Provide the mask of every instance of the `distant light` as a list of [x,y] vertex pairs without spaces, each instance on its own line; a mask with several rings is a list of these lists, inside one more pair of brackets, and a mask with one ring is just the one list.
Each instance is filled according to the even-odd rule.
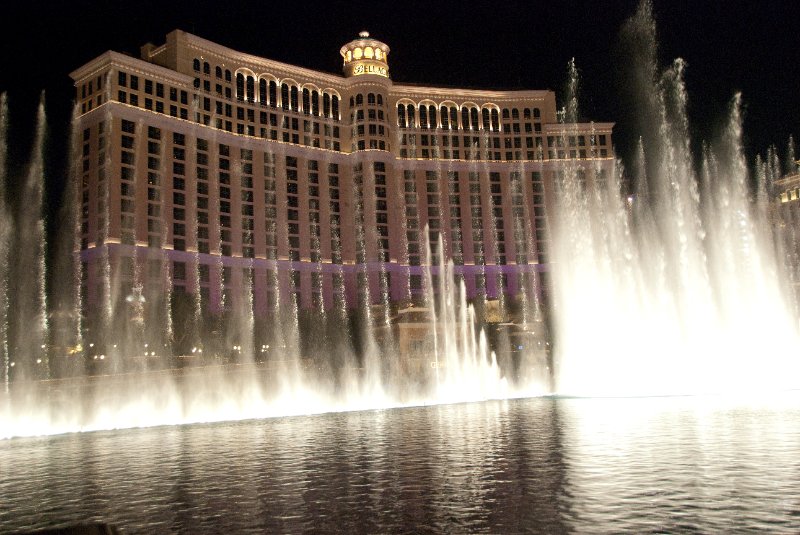
[[105,355],[100,355],[100,360],[104,360],[105,359]]
[[36,363],[39,364],[41,364],[42,360],[41,359],[37,359]]
[[45,343],[44,345],[43,343],[40,347],[43,349],[46,347]]
[[94,343],[90,343],[89,345],[90,349],[92,347],[94,347]]
[[10,367],[14,367],[15,366],[15,362],[10,362]]

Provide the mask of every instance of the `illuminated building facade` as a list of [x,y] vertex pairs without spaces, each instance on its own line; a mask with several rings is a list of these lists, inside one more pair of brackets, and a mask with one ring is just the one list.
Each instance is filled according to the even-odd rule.
[[[790,266],[797,266],[800,255],[800,171],[800,159],[795,164],[794,171],[774,180],[772,184],[773,197],[770,203],[769,215],[771,224],[778,229],[778,235],[781,239],[782,252],[789,260],[785,265]],[[789,282],[792,288],[792,292],[796,300],[800,297],[800,270],[788,268]]]
[[[776,191],[776,201],[781,204],[786,203],[791,203],[800,200],[800,172],[794,172],[775,180],[774,184],[774,188]],[[800,167],[800,161],[798,161],[796,166]]]
[[433,265],[443,257],[452,261],[470,296],[533,291],[533,273],[547,271],[548,255],[547,213],[554,206],[553,185],[566,161],[577,162],[589,173],[609,173],[613,160],[610,123],[558,124],[555,94],[550,90],[492,91],[394,84],[389,75],[389,47],[365,33],[341,48],[344,76],[324,73],[241,53],[182,31],[173,31],[162,46],[144,45],[139,59],[113,52],[105,53],[73,72],[79,115],[76,130],[82,213],[81,236],[85,298],[90,305],[111,292],[135,298],[139,288],[199,295],[207,310],[219,310],[240,298],[251,299],[256,315],[268,314],[271,304],[292,294],[301,308],[355,306],[359,302],[401,301],[422,293],[429,246]]

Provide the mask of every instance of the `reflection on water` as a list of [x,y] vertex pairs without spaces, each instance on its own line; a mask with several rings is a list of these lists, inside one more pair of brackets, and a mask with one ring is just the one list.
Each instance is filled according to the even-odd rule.
[[671,533],[756,532],[796,533],[800,528],[800,435],[798,428],[800,416],[795,394],[778,398],[753,400],[746,404],[725,398],[706,397],[587,400],[572,400],[564,404],[565,434],[562,445],[572,506],[571,525],[577,527],[613,524],[613,530],[634,533],[659,531]]
[[800,412],[797,395],[755,406],[721,398],[579,399],[536,399],[400,409],[9,440],[0,442],[0,532],[37,528],[91,520],[115,523],[127,533],[178,532],[182,533],[335,531],[348,532],[687,532],[800,532]]

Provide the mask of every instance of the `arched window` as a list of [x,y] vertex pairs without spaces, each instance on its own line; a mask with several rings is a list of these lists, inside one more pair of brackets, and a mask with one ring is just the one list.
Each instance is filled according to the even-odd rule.
[[267,81],[263,78],[259,80],[259,101],[262,105],[266,105],[267,101],[268,101],[267,96]]
[[310,91],[305,87],[302,91],[302,97],[303,111],[306,115],[310,114]]
[[450,127],[449,126],[448,111],[446,106],[441,106],[440,110],[441,122],[441,126],[446,129]]
[[402,104],[398,104],[397,108],[398,118],[398,123],[399,127],[404,128],[407,126],[406,119],[405,106]]
[[367,101],[369,105],[370,104],[374,105],[376,101],[374,93],[369,93],[367,97]]
[[431,128],[437,128],[436,106],[430,105],[428,110],[429,114],[429,123]]
[[523,111],[523,115],[524,119],[530,119],[531,117],[531,110],[528,108],[524,108]]
[[412,128],[416,126],[415,111],[414,105],[412,104],[408,104],[407,107],[407,116],[408,126]]
[[479,128],[479,118],[478,109],[476,108],[472,108],[471,111],[471,129],[474,130],[478,130]]
[[277,82],[273,81],[269,81],[269,102],[271,107],[277,107]]
[[223,75],[222,72],[222,70],[220,66],[218,66],[215,68],[215,72],[216,78],[221,79]]
[[356,96],[356,105],[361,106],[359,105],[363,105],[363,94],[359,94],[357,95]]
[[337,95],[333,95],[331,99],[332,115],[333,119],[335,120],[339,120],[339,98]]
[[450,108],[450,120],[451,128],[453,129],[457,129],[458,127],[458,111],[456,106]]
[[299,111],[299,101],[298,88],[295,86],[291,86],[291,109],[296,112]]
[[281,101],[283,110],[288,110],[290,102],[289,95],[289,86],[283,82],[281,85]]
[[200,71],[200,60],[196,58],[193,61],[193,67],[194,71]]
[[427,107],[423,105],[422,105],[419,109],[419,124],[421,128],[428,128]]
[[500,130],[498,109],[492,109],[491,111],[492,129],[497,132],[501,131]]
[[232,80],[232,75],[230,70],[226,69],[225,72],[225,81],[227,82],[231,82]]
[[311,96],[312,114],[315,116],[319,116],[319,93],[315,90],[313,90]]
[[540,118],[540,109],[538,108],[533,108],[533,115],[534,119],[536,119]]
[[380,107],[381,106],[383,105],[383,101],[382,96],[383,95],[379,94],[377,96],[377,103]]
[[330,98],[329,94],[325,93],[323,95],[323,116],[327,118],[330,117]]
[[246,86],[247,96],[247,100],[251,102],[255,101],[255,80],[253,76],[247,76],[246,79],[247,88]]
[[210,73],[210,65],[208,62],[204,62],[203,65],[203,73],[207,75],[211,74]]
[[516,107],[511,110],[512,114],[512,119],[515,120],[519,120],[519,111]]
[[466,131],[469,127],[469,112],[468,108],[464,107],[463,106],[461,110],[462,112],[462,129]]
[[509,119],[510,117],[510,111],[508,108],[504,108],[502,111],[502,115],[503,119]]
[[241,73],[237,73],[236,78],[236,95],[239,100],[243,100],[245,97],[245,84],[244,75]]
[[489,131],[490,129],[490,112],[488,108],[483,108],[482,111],[482,125],[484,130]]

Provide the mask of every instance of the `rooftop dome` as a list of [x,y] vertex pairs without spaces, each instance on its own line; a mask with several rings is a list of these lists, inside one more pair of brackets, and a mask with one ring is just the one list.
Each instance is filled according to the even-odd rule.
[[387,58],[390,50],[386,44],[371,37],[368,31],[361,31],[358,38],[341,47],[340,53],[343,58],[343,70],[346,77],[365,75],[373,75],[388,78],[389,74]]

